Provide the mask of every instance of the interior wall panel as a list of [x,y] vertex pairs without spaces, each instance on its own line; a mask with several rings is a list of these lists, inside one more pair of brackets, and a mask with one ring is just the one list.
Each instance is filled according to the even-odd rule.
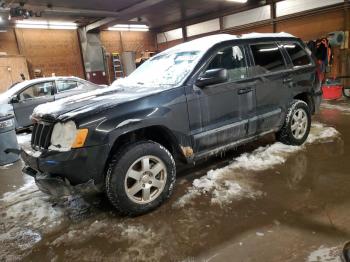
[[60,30],[16,29],[16,31],[20,53],[26,57],[28,63],[31,76],[33,77],[33,70],[40,69],[45,76],[51,76],[53,73],[57,76],[71,76],[71,75],[84,78],[84,72],[78,38],[76,30]]
[[100,35],[102,44],[106,49],[109,53],[115,52],[132,51],[136,52],[136,57],[140,56],[142,51],[155,51],[156,49],[155,37],[154,33],[148,32],[129,32],[107,31],[102,31]]
[[223,28],[229,28],[248,24],[253,23],[260,21],[267,20],[271,18],[271,9],[270,5],[265,5],[267,6],[264,6],[253,9],[238,13],[226,16],[223,17]]
[[[141,57],[143,51],[155,51],[157,50],[155,34],[150,32],[129,32],[107,31],[101,31],[100,36],[102,44],[108,53],[118,52],[121,53],[124,51],[134,51],[136,54],[136,58]],[[110,57],[108,62],[109,72],[109,81],[112,82],[114,81],[114,75],[112,65],[112,58]]]
[[163,51],[167,49],[182,43],[185,41],[182,39],[177,39],[179,40],[175,40],[163,43],[158,44],[158,49],[159,51]]
[[183,38],[183,35],[182,28],[178,28],[176,29],[157,34],[157,43],[163,43],[171,41],[176,40]]
[[236,29],[226,30],[225,32],[232,34],[238,35],[242,34],[253,33],[271,33],[273,32],[273,28],[272,24],[267,24],[269,25],[263,25],[252,27],[251,27],[244,29]]
[[336,4],[342,3],[345,1],[343,0],[306,0],[308,1],[302,0],[285,0],[276,3],[276,16],[278,17],[305,11],[313,9],[319,8]]
[[203,22],[187,26],[187,36],[190,37],[198,35],[212,32],[220,30],[220,25],[219,18],[215,19]]
[[320,14],[305,16],[278,22],[276,26],[277,32],[285,32],[290,33],[303,39],[304,40],[310,40],[317,39],[323,36],[325,37],[329,32],[343,30],[344,26],[344,13],[341,9],[337,11],[328,12],[324,14]]
[[29,75],[27,63],[26,58],[22,56],[14,55],[16,56],[0,56],[0,93],[1,93],[7,90],[9,86],[17,82],[23,81],[22,80],[20,75],[23,74],[27,80],[28,78],[29,80]]
[[6,32],[0,32],[0,53],[5,53],[8,55],[15,55],[19,54],[19,50],[18,49],[15,35],[14,30],[9,30]]

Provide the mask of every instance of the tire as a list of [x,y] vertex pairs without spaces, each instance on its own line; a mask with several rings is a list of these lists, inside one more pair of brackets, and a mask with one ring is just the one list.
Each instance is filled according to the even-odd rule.
[[288,145],[297,145],[295,146],[301,145],[305,142],[309,134],[311,126],[311,116],[310,109],[307,104],[303,101],[299,100],[294,100],[288,110],[285,121],[282,128],[276,133],[276,139],[281,142]]
[[169,151],[160,144],[150,141],[140,141],[126,146],[114,155],[110,162],[105,181],[106,191],[109,200],[121,215],[131,216],[135,216],[150,212],[156,208],[169,198],[173,191],[176,179],[176,169],[175,162]]
[[350,98],[350,87],[343,87],[343,93],[344,97],[349,98]]

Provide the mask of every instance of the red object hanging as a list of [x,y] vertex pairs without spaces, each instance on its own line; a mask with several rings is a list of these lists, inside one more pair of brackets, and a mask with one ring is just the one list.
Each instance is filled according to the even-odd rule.
[[323,99],[328,100],[334,100],[338,99],[342,97],[342,92],[343,86],[341,85],[326,85],[326,84],[322,86],[323,95]]

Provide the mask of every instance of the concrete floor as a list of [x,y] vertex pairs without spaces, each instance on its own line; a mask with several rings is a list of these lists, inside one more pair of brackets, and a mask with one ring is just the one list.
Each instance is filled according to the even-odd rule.
[[170,200],[153,213],[135,218],[122,218],[118,216],[103,195],[94,193],[70,196],[64,199],[53,199],[38,191],[31,178],[21,176],[21,162],[0,169],[0,261],[24,260],[29,261],[61,261],[68,260],[91,261],[286,261],[339,261],[339,253],[343,243],[350,239],[350,100],[323,104],[321,113],[315,117],[310,137],[303,147],[285,146],[275,142],[272,136],[242,147],[221,157],[214,158],[192,167],[181,168],[175,192]]

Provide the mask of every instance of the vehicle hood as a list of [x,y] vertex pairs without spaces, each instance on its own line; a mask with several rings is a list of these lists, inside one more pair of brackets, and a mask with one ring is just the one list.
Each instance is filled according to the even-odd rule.
[[5,103],[0,103],[0,118],[6,116],[10,115],[14,115],[13,108],[11,104]]
[[5,93],[4,94],[0,94],[0,105],[4,104],[8,104],[10,99],[9,98]]
[[102,89],[100,89],[69,97],[53,102],[42,104],[35,108],[32,117],[35,118],[46,118],[55,119],[59,118],[61,120],[67,119],[83,113],[102,111],[106,109],[114,107],[117,105],[164,91],[164,88],[134,87],[115,86]]

